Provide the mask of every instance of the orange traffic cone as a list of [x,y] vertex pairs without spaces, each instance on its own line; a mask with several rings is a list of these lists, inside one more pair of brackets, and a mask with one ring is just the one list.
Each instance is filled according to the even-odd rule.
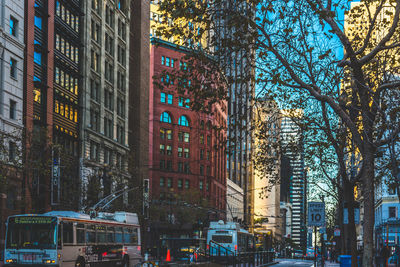
[[167,251],[166,262],[170,262],[171,260],[170,250],[168,249]]

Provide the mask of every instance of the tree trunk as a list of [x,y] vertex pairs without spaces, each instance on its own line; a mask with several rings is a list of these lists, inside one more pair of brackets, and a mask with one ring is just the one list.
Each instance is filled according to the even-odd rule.
[[357,239],[355,223],[355,214],[354,210],[355,206],[354,195],[354,186],[351,182],[345,181],[344,186],[345,195],[344,197],[347,205],[348,215],[348,221],[347,230],[349,241],[349,248],[348,248],[352,257],[351,261],[352,263],[352,267],[357,267]]
[[374,168],[374,151],[371,147],[371,145],[369,145],[364,153],[363,158],[363,166],[364,168],[362,180],[363,184],[362,188],[363,192],[364,207],[363,230],[363,266],[373,266],[373,243],[374,221],[374,182],[375,175]]
[[340,228],[340,237],[339,235],[340,246],[338,243],[340,250],[340,255],[344,255],[346,252],[346,240],[347,236],[345,232],[346,231],[345,227],[346,228],[343,222],[343,216],[344,208],[343,210],[344,204],[343,197],[343,190],[341,189],[338,191],[342,193],[342,195],[339,195],[339,217],[338,215],[339,220],[338,224]]

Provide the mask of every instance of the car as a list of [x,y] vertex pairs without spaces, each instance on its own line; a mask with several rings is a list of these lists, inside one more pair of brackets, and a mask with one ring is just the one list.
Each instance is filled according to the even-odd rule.
[[312,247],[308,248],[307,248],[305,256],[306,259],[314,259],[315,257],[315,249]]
[[292,253],[292,257],[295,258],[303,258],[303,251],[301,250],[293,250]]

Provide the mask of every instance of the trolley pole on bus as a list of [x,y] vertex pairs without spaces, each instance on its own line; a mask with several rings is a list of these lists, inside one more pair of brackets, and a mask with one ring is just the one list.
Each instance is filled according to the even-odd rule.
[[317,262],[316,264],[317,260],[317,226],[314,226],[314,266],[316,266]]

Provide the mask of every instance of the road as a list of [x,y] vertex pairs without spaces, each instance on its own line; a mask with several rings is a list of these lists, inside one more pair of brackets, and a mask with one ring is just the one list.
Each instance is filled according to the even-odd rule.
[[276,266],[287,267],[293,266],[298,267],[309,267],[313,266],[313,261],[308,260],[294,259],[276,259],[279,263],[275,265],[272,266]]

